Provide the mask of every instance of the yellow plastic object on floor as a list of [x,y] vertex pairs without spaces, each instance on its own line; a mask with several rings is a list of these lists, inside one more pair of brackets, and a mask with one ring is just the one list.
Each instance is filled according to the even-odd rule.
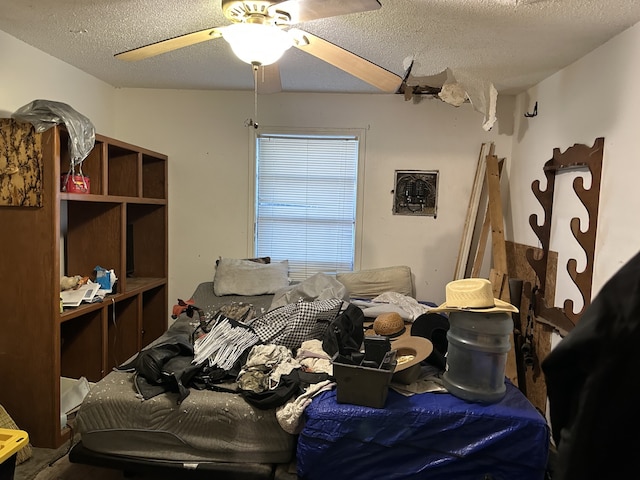
[[8,429],[0,428],[0,464],[4,462],[16,453],[28,443],[29,439],[27,432],[20,430]]
[[[0,407],[0,430],[5,429],[20,430],[20,429],[7,412],[1,404]],[[32,448],[30,444],[26,444],[23,448],[19,449],[16,459],[16,464],[20,464],[32,457]],[[2,442],[0,439],[0,445]],[[2,463],[1,459],[0,463]]]
[[0,480],[13,480],[14,476],[17,453],[20,450],[28,444],[29,438],[27,432],[21,430],[0,428]]

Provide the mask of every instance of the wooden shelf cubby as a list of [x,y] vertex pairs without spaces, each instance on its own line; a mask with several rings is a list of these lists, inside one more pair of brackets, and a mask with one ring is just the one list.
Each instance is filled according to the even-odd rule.
[[[70,171],[69,135],[62,124],[39,134],[31,124],[0,118],[0,166],[33,162],[40,170],[40,206],[15,206],[0,194],[0,222],[5,233],[0,261],[0,290],[5,301],[0,318],[0,376],[7,386],[0,391],[0,403],[22,429],[28,432],[32,444],[38,447],[57,448],[69,438],[70,429],[60,425],[60,377],[85,377],[91,382],[97,381],[163,333],[168,326],[167,157],[159,153],[96,134],[94,147],[81,164],[81,173],[90,178],[90,191],[86,193],[61,192],[61,177]],[[96,266],[114,270],[118,279],[113,290],[103,301],[60,310],[59,292],[61,276],[93,276]],[[0,188],[11,188],[11,178],[0,177]]]

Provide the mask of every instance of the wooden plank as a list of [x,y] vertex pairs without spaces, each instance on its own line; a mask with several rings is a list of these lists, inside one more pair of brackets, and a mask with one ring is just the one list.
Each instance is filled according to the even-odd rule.
[[494,297],[502,299],[503,293],[505,287],[506,279],[506,274],[497,270],[493,267],[490,271],[489,278],[492,284],[493,288],[493,293]]
[[486,248],[490,226],[490,219],[488,209],[485,213],[485,217],[479,237],[478,244],[474,261],[471,272],[471,278],[480,276],[480,272],[484,258],[484,253]]
[[[488,191],[488,210],[490,219],[492,238],[493,274],[492,282],[494,289],[494,296],[508,302],[511,300],[508,285],[508,270],[506,248],[504,233],[504,223],[500,185],[500,169],[498,159],[495,155],[488,155],[486,159],[486,171]],[[505,374],[514,385],[518,385],[518,375],[516,358],[514,334],[509,335],[511,347],[507,355]]]
[[[485,208],[484,220],[478,237],[478,241],[473,265],[471,270],[470,277],[479,277],[484,259],[484,255],[486,248],[490,226],[490,219],[488,207],[488,202]],[[499,174],[501,179],[502,168],[504,163],[504,159],[499,159]]]
[[[505,369],[505,375],[513,384],[517,386],[519,385],[516,357],[514,333],[512,332],[509,336],[510,348],[507,354]],[[504,295],[508,295],[508,277],[506,273],[500,272],[494,269],[491,269],[489,277],[493,287],[493,293],[495,298],[504,299]]]
[[[492,240],[493,268],[502,273],[506,274],[508,270],[506,252],[506,247],[504,233],[504,223],[500,190],[500,175],[497,156],[493,155],[488,155],[486,161],[486,170],[489,200],[488,209],[490,217]],[[509,301],[508,294],[506,300]]]
[[481,147],[470,199],[468,207],[456,266],[454,274],[454,280],[465,278],[466,274],[470,248],[482,191],[485,182],[486,162],[486,157],[493,154],[494,147],[494,143],[483,143]]

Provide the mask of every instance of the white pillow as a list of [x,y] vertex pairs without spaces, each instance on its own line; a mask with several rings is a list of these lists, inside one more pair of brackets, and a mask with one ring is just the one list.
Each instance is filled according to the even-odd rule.
[[408,296],[413,296],[413,285],[410,266],[397,266],[387,267],[336,274],[336,279],[346,287],[351,298],[373,298],[385,292],[396,292]]
[[214,280],[214,292],[215,296],[234,295],[254,295],[273,294],[278,290],[289,285],[287,260],[268,264],[262,264],[247,260],[221,258],[216,269]]

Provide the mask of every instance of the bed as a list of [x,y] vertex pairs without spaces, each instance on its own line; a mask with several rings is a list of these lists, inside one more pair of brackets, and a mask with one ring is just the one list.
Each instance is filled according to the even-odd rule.
[[[546,465],[548,431],[545,420],[516,388],[511,388],[502,403],[491,407],[469,404],[446,393],[427,393],[405,396],[390,390],[386,408],[378,409],[336,402],[335,389],[328,388],[317,393],[301,413],[299,429],[284,429],[277,408],[259,408],[228,386],[215,390],[190,388],[187,397],[177,403],[178,393],[168,391],[143,400],[135,387],[135,372],[114,370],[92,388],[77,414],[75,427],[80,439],[69,454],[72,462],[99,465],[131,472],[188,472],[193,475],[207,474],[212,478],[275,479],[286,480],[300,478],[369,478],[395,457],[407,466],[383,478],[423,478],[425,472],[440,474],[447,469],[460,474],[456,479],[541,479]],[[321,275],[297,285],[280,285],[281,278],[265,290],[264,286],[216,288],[215,281],[201,283],[186,304],[198,306],[206,316],[227,308],[251,310],[257,319],[267,311],[307,302],[314,303],[338,298],[343,306],[357,298],[366,302],[381,292],[393,291],[402,297],[412,298],[411,269],[395,267],[342,276],[340,280]],[[191,309],[185,308],[163,336],[149,346],[160,345],[176,334],[191,334],[200,322]],[[406,462],[408,450],[424,460]],[[528,449],[516,460],[514,452],[528,443]],[[255,279],[259,267],[249,266],[250,277]],[[391,302],[385,306],[396,312],[400,304]],[[429,447],[431,441],[440,437],[437,448]],[[491,471],[491,464],[502,466]]]
[[[265,479],[272,478],[277,465],[287,466],[295,456],[295,436],[284,431],[277,422],[274,409],[262,410],[252,406],[235,393],[231,392],[190,389],[189,396],[177,405],[177,393],[167,393],[142,401],[134,386],[132,372],[112,371],[94,386],[85,399],[76,417],[76,430],[81,440],[71,451],[70,460],[79,463],[95,464],[133,472],[150,473],[157,469],[173,469],[214,472],[222,478],[236,478],[239,473],[245,478]],[[205,282],[199,285],[189,300],[209,315],[218,311],[226,305],[250,305],[259,312],[269,308],[275,295],[234,295],[216,296],[213,292],[213,282]],[[159,344],[176,332],[193,332],[199,320],[182,312],[165,334],[151,345]]]

